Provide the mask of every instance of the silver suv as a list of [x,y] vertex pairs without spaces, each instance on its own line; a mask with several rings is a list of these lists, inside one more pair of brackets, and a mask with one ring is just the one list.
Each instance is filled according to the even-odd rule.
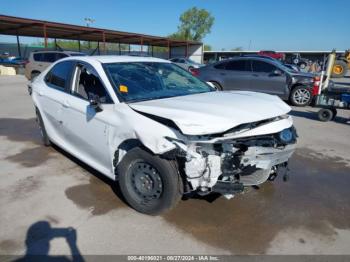
[[86,54],[78,52],[66,51],[36,51],[29,54],[28,62],[25,67],[25,75],[28,80],[30,80],[36,77],[50,65],[57,60],[71,56],[86,56]]

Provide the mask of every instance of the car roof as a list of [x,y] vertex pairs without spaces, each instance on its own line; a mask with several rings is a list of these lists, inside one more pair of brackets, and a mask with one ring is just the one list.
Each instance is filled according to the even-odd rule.
[[78,60],[88,62],[112,63],[133,62],[157,62],[170,63],[172,62],[163,59],[151,57],[131,56],[126,56],[108,55],[104,55],[102,56],[76,56],[72,57],[64,58],[64,60]]

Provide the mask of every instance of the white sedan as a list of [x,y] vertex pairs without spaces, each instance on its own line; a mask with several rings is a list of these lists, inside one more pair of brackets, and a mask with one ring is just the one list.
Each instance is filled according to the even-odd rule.
[[94,56],[89,57],[72,57],[59,60],[44,71],[31,83],[32,95],[44,144],[49,146],[52,142],[113,180],[117,181],[128,204],[140,212],[148,214],[158,214],[172,208],[185,193],[196,192],[202,195],[217,192],[229,198],[243,191],[244,187],[258,185],[286,170],[287,163],[295,148],[296,134],[291,117],[287,115],[291,108],[277,97],[259,93],[239,91],[231,92],[220,92],[168,61],[156,58],[117,56]]

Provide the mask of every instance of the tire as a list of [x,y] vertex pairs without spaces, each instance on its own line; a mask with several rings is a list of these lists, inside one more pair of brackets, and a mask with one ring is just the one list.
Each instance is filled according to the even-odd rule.
[[195,68],[193,66],[189,66],[188,69],[189,73],[190,72]]
[[218,83],[214,81],[208,81],[215,86],[213,87],[218,91],[222,91],[223,90],[222,86]]
[[290,96],[290,102],[292,105],[301,107],[306,106],[310,104],[312,100],[312,95],[311,90],[310,90],[304,86],[298,86],[294,88],[293,88],[291,93]]
[[40,76],[40,72],[36,71],[35,71],[31,73],[31,80],[34,80],[39,74]]
[[150,215],[157,215],[173,208],[181,198],[183,194],[183,184],[182,179],[180,176],[175,162],[163,159],[144,150],[138,147],[136,147],[127,153],[117,168],[120,189],[125,199],[130,206],[139,212]]
[[347,63],[341,60],[336,60],[333,66],[332,71],[332,75],[330,75],[334,78],[339,78],[344,77],[345,73],[346,74],[348,66],[347,67]]
[[46,131],[43,120],[42,119],[41,115],[38,109],[36,109],[36,120],[39,126],[40,131],[43,144],[46,146],[51,146],[51,143]]
[[330,109],[329,109],[323,108],[325,109],[321,109],[318,113],[318,116],[319,120],[325,122],[329,121],[333,119],[334,115],[333,111]]
[[306,67],[306,63],[300,63],[299,67],[302,69],[305,69]]

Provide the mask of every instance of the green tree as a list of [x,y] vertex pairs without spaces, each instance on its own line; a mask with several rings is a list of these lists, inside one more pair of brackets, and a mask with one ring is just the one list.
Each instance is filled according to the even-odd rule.
[[168,37],[178,40],[188,40],[201,41],[210,31],[214,23],[214,18],[207,10],[203,9],[198,9],[195,7],[193,7],[183,13],[180,17],[180,24],[177,32]]
[[204,46],[204,51],[211,51],[212,49],[212,47],[210,45],[206,44]]

